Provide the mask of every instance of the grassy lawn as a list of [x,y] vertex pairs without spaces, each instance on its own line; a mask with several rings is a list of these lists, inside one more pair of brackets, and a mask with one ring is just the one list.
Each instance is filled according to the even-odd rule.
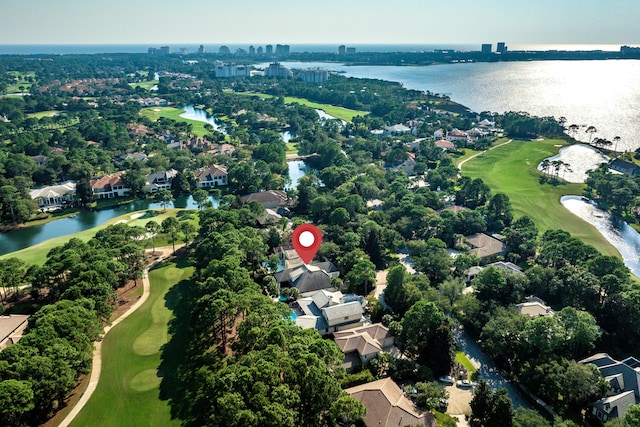
[[[189,220],[194,222],[197,228],[197,220],[198,216],[190,211],[179,209],[167,209],[166,212],[159,210],[149,210],[142,218],[132,219],[132,215],[141,213],[146,211],[130,213],[114,218],[99,226],[84,231],[69,235],[54,238],[33,246],[14,252],[0,256],[0,259],[6,258],[17,257],[29,264],[44,265],[48,252],[55,247],[63,245],[72,238],[78,238],[84,241],[88,241],[100,230],[119,221],[127,221],[126,223],[131,226],[144,226],[148,221],[152,219],[160,224],[166,218],[170,216],[176,216],[180,221]],[[161,246],[170,244],[165,236],[161,235],[155,239],[156,246]],[[181,242],[177,240],[176,244]]]
[[43,117],[53,117],[59,114],[60,114],[60,112],[55,110],[50,110],[48,111],[43,111],[35,113],[30,113],[26,115],[28,116],[26,117],[39,119]]
[[478,373],[477,369],[473,365],[463,352],[458,350],[456,351],[455,360],[466,369],[469,374],[469,378],[474,381],[477,379]]
[[165,297],[171,288],[182,280],[187,280],[194,270],[183,262],[178,263],[166,263],[151,271],[149,275],[151,286],[149,298],[138,310],[120,324],[113,328],[105,338],[102,345],[102,373],[96,390],[89,401],[71,425],[76,426],[180,426],[180,421],[171,419],[168,401],[160,399],[160,385],[163,373],[158,370],[161,363],[162,346],[169,341],[168,323],[172,317],[172,311],[166,306]]
[[560,148],[555,145],[567,145],[566,141],[560,140],[526,141],[513,140],[513,142],[486,152],[466,162],[462,168],[463,175],[473,178],[481,178],[491,189],[493,193],[501,192],[508,195],[516,217],[527,215],[533,219],[541,233],[550,229],[561,229],[597,248],[604,254],[620,256],[617,250],[592,226],[565,209],[560,202],[560,198],[565,195],[582,195],[584,184],[541,184],[539,180],[541,175],[537,170],[537,166],[544,158],[556,155]]
[[[296,103],[317,109],[320,109],[332,116],[350,123],[355,116],[364,116],[370,113],[366,111],[360,111],[332,105],[313,102],[303,98],[291,97],[284,97],[284,102],[288,104]],[[272,98],[273,96],[268,94],[256,93],[236,92],[235,95],[252,96],[257,96],[263,98]]]
[[173,107],[150,107],[148,108],[144,108],[140,110],[140,115],[148,118],[153,121],[157,121],[161,117],[169,118],[179,122],[185,122],[192,125],[192,132],[196,135],[201,137],[208,133],[203,126],[207,123],[204,122],[187,119],[180,117],[185,111],[181,109]]
[[138,83],[130,83],[129,85],[133,88],[141,87],[146,90],[150,90],[151,88],[159,83],[159,80],[149,80],[151,81],[147,81]]
[[286,147],[287,147],[286,151],[286,155],[298,155],[298,151],[299,145],[298,143],[288,142],[290,143],[286,143]]

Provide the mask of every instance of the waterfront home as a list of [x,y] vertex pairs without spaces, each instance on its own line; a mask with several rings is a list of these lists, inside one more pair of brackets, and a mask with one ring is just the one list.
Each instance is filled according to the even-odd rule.
[[320,290],[333,289],[332,279],[339,277],[339,271],[334,264],[329,261],[321,262],[313,262],[307,265],[298,259],[299,263],[296,265],[275,273],[274,278],[278,284],[297,288],[300,294],[304,296]]
[[468,139],[468,135],[467,133],[456,128],[455,128],[448,132],[446,136],[446,140],[447,140],[453,143],[453,142],[460,141],[466,142]]
[[129,196],[131,189],[126,186],[124,179],[124,172],[118,172],[118,173],[101,177],[90,181],[91,186],[94,196],[99,199],[111,199],[117,197]]
[[76,197],[76,183],[73,181],[66,181],[60,184],[31,190],[30,193],[31,198],[36,201],[40,209],[51,209],[60,208],[65,204],[74,202]]
[[204,168],[199,169],[195,172],[195,176],[198,182],[198,188],[212,188],[221,186],[225,186],[228,184],[227,177],[227,168],[224,166],[214,164]]
[[146,191],[152,194],[156,193],[160,190],[164,189],[169,190],[171,189],[171,185],[172,179],[179,173],[175,169],[171,169],[167,171],[161,171],[153,172],[147,176],[146,181],[145,187]]
[[256,201],[262,205],[266,209],[277,209],[281,207],[290,207],[294,205],[295,201],[289,198],[287,194],[284,190],[270,190],[253,193],[240,197],[240,200],[244,205],[252,201]]
[[610,169],[625,175],[633,177],[633,176],[640,175],[640,167],[639,167],[633,163],[620,159],[614,159],[610,166]]

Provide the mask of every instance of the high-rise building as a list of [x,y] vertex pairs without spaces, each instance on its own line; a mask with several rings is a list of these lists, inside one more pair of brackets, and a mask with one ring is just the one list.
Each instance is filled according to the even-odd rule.
[[255,47],[252,45],[250,46],[249,47],[249,55],[255,55],[256,51]]
[[292,77],[292,72],[288,69],[277,62],[273,62],[265,70],[265,76],[272,77]]
[[340,45],[338,48],[338,54],[341,55],[345,55],[346,53],[346,46],[344,45]]
[[263,50],[262,46],[260,46],[256,49],[256,53],[259,55],[262,55],[263,54]]
[[303,81],[313,83],[321,83],[326,81],[328,77],[328,71],[317,68],[313,69],[310,69],[299,71],[298,77],[302,79]]
[[484,54],[490,54],[492,51],[492,44],[488,43],[490,44],[482,44],[481,47],[481,52]]
[[273,46],[269,44],[267,45],[266,46],[266,54],[268,55],[273,54]]
[[496,51],[502,54],[506,53],[507,51],[507,47],[505,44],[505,42],[498,42]]
[[205,50],[203,45],[200,45],[198,51],[199,54],[202,55],[205,53]]
[[275,54],[278,55],[288,55],[290,51],[290,46],[288,45],[283,45],[277,44],[276,47]]
[[249,77],[251,67],[247,65],[225,64],[221,63],[217,63],[215,69],[216,78],[244,77]]
[[189,55],[189,49],[184,47],[182,48],[180,48],[180,54],[184,56],[185,55]]
[[163,46],[159,48],[159,53],[163,55],[169,55],[171,53],[170,48],[169,46]]
[[356,52],[356,48],[354,47],[347,47],[346,49],[346,53],[349,54],[355,54]]
[[224,46],[220,46],[219,49],[218,53],[221,55],[228,55],[231,53],[230,49],[226,46],[222,45]]

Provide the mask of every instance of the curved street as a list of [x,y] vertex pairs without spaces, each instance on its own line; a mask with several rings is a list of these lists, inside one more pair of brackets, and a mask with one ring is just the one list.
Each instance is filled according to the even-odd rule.
[[461,326],[457,326],[455,334],[455,339],[459,348],[467,357],[478,370],[480,374],[480,378],[486,380],[494,391],[501,387],[505,387],[513,403],[514,409],[521,407],[527,409],[532,409],[528,402],[522,395],[519,388],[502,376],[491,359],[483,353],[478,343],[473,340],[464,330]]

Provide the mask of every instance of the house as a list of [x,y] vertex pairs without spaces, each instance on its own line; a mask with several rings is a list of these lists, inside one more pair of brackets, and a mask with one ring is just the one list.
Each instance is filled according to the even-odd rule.
[[275,281],[281,285],[285,285],[296,288],[302,296],[321,290],[330,289],[334,288],[330,280],[339,277],[339,272],[335,265],[329,261],[325,262],[314,262],[307,264],[301,263],[294,267],[285,269],[274,274]]
[[524,276],[525,274],[522,268],[515,264],[510,262],[498,261],[486,265],[486,267],[495,267],[500,269],[508,273],[516,275]]
[[277,209],[281,207],[290,207],[294,205],[295,201],[289,198],[287,194],[284,190],[270,190],[253,193],[240,197],[240,200],[244,205],[252,201],[256,201],[262,205],[266,209]]
[[34,189],[30,191],[30,197],[38,203],[39,208],[60,208],[65,204],[74,202],[76,197],[76,183],[73,181],[66,181],[58,185],[49,186],[38,189]]
[[389,352],[394,344],[394,338],[389,331],[389,329],[380,323],[376,323],[334,333],[334,340],[342,352],[345,353],[345,361],[343,365],[348,371],[375,358],[382,352]]
[[34,161],[37,166],[46,166],[48,161],[48,157],[43,155],[37,155],[35,156],[30,156],[30,158]]
[[400,135],[411,132],[411,128],[403,124],[396,124],[394,125],[385,127],[385,134],[388,135]]
[[640,167],[630,162],[624,160],[618,159],[614,159],[610,166],[610,169],[628,176],[634,177],[632,176],[640,175]]
[[414,175],[414,169],[416,165],[416,162],[415,157],[416,157],[415,153],[407,153],[408,156],[406,160],[402,163],[399,166],[400,169],[404,170],[407,175],[410,176]]
[[458,141],[462,141],[466,142],[468,140],[468,136],[467,133],[456,128],[454,128],[454,129],[447,133],[446,138],[447,141],[453,142]]
[[167,171],[161,171],[153,172],[147,176],[146,181],[145,188],[148,192],[152,194],[156,193],[160,190],[165,189],[169,190],[171,188],[171,184],[172,180],[178,173],[175,169],[171,169]]
[[0,352],[9,346],[18,342],[22,337],[28,325],[29,315],[21,315],[14,314],[6,316],[0,316]]
[[424,426],[433,427],[438,427],[435,418],[430,412],[420,412],[412,401],[408,399],[398,385],[390,378],[386,378],[346,389],[345,390],[349,395],[359,401],[366,407],[367,411],[364,420],[365,426],[372,427]]
[[265,209],[264,213],[260,215],[257,219],[258,224],[262,226],[266,226],[278,224],[282,216],[272,209]]
[[618,361],[612,358],[606,353],[599,353],[582,360],[579,363],[595,365],[605,379],[610,384],[611,388],[609,392],[606,396],[592,404],[592,414],[603,422],[613,419],[624,417],[626,412],[631,405],[640,403],[640,361],[633,357],[629,357],[622,361]]
[[444,129],[439,129],[434,132],[434,138],[436,141],[444,139],[445,135],[445,132],[442,130]]
[[489,260],[507,253],[508,249],[507,245],[500,240],[492,236],[482,233],[476,233],[476,234],[464,237],[473,248],[466,252],[469,254],[475,255],[482,260]]
[[123,178],[124,172],[119,172],[112,175],[107,175],[90,181],[93,194],[99,199],[111,199],[117,197],[121,197],[129,195],[131,189],[127,187]]
[[515,306],[518,311],[521,315],[527,315],[533,317],[551,317],[555,314],[554,310],[550,307],[541,299],[537,297],[533,296],[529,296],[524,303],[516,304]]
[[443,151],[455,149],[455,145],[450,141],[444,139],[440,139],[435,142],[435,145],[443,150]]
[[137,152],[133,153],[126,153],[118,157],[118,163],[122,163],[128,160],[135,161],[143,162],[147,160],[148,158],[149,157],[145,154],[140,152]]
[[198,188],[212,188],[220,186],[224,186],[228,184],[227,175],[227,171],[226,167],[219,165],[213,165],[203,168],[197,170],[194,175],[198,182]]
[[296,316],[294,316],[296,325],[304,329],[315,329],[319,334],[323,336],[363,325],[364,321],[363,315],[366,304],[364,297],[355,295],[344,295],[340,292],[332,292],[325,290],[319,290],[295,301],[291,306]]

